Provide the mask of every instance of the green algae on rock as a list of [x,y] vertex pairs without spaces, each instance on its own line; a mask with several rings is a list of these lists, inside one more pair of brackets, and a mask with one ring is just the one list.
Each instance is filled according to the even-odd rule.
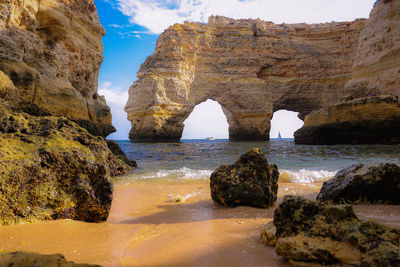
[[60,254],[48,255],[43,255],[35,253],[25,252],[21,252],[1,253],[0,251],[0,266],[25,267],[102,267],[99,265],[83,264],[79,264],[72,262],[67,261],[64,256]]
[[3,105],[0,109],[0,179],[0,224],[9,224],[51,219],[62,219],[66,218],[94,222],[103,221],[107,219],[111,207],[113,188],[110,176],[119,175],[125,173],[130,169],[128,165],[117,158],[108,148],[103,138],[90,135],[87,131],[76,124],[62,117],[39,117],[31,116],[25,113],[16,113],[7,109]]
[[358,266],[400,266],[400,229],[387,227],[371,221],[360,221],[355,214],[351,206],[347,205],[327,205],[323,203],[305,199],[299,196],[285,196],[283,201],[275,211],[274,220],[274,226],[276,227],[275,238],[271,238],[273,229],[270,225],[261,233],[262,239],[267,245],[274,245],[277,253],[293,264],[348,264]]
[[222,165],[211,174],[210,180],[211,194],[213,201],[229,207],[240,206],[249,206],[261,208],[267,208],[273,205],[276,200],[277,196],[279,172],[276,165],[269,165],[267,160],[259,148],[254,148],[244,154],[232,165]]

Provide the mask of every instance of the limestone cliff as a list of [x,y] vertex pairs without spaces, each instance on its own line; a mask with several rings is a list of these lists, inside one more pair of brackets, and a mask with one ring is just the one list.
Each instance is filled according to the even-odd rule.
[[400,96],[400,0],[381,0],[371,12],[370,17],[360,35],[358,43],[356,56],[354,61],[352,78],[346,85],[346,91],[347,95],[357,98],[372,95],[391,94]]
[[351,71],[359,34],[365,24],[365,20],[357,20],[353,22],[330,23],[310,25],[306,24],[276,24],[259,20],[236,20],[223,17],[211,17],[208,24],[193,23],[177,24],[169,28],[159,37],[154,54],[143,63],[138,74],[139,80],[132,85],[129,92],[129,99],[125,109],[132,124],[130,138],[134,141],[178,141],[182,133],[184,121],[196,105],[208,99],[217,100],[221,105],[228,121],[230,140],[265,140],[269,139],[270,120],[274,111],[285,109],[299,112],[302,118],[311,111],[338,100],[342,95],[344,85],[351,77]]
[[101,38],[105,32],[99,21],[94,0],[0,0],[0,69],[9,77],[25,100],[36,105],[46,113],[56,116],[64,116],[77,122],[96,135],[106,136],[115,130],[111,124],[111,113],[103,97],[97,94],[98,79],[99,69],[103,59],[102,52],[103,48]]
[[382,96],[374,96],[356,99],[335,104],[316,111],[312,112],[305,117],[304,126],[294,134],[296,144],[378,144],[396,144],[400,143],[400,101],[397,96],[387,95]]
[[357,47],[352,73],[352,79],[345,84],[343,103],[332,103],[320,110],[311,113],[305,117],[305,124],[295,135],[296,143],[307,144],[339,144],[352,143],[373,144],[377,143],[394,144],[400,143],[400,103],[398,99],[400,95],[400,0],[380,0],[371,12],[370,17],[360,35]]
[[132,125],[130,136],[131,141],[176,141],[180,139],[183,128],[183,123],[196,105],[208,99],[216,100],[221,104],[228,121],[230,140],[265,140],[269,139],[270,120],[274,111],[285,109],[298,112],[301,119],[311,112],[322,108],[326,111],[329,107],[347,99],[352,99],[374,95],[387,95],[400,96],[400,0],[380,0],[372,11],[369,21],[360,19],[352,22],[336,22],[310,25],[306,24],[276,24],[259,20],[236,20],[223,17],[211,17],[208,24],[193,23],[177,24],[166,30],[160,37],[157,43],[155,52],[142,65],[138,75],[139,80],[132,85],[130,89],[128,102],[125,108]]

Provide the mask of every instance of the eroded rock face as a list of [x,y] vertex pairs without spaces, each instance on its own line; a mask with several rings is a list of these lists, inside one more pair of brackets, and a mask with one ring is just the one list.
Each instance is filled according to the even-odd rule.
[[233,165],[222,165],[211,174],[210,180],[211,196],[213,201],[229,207],[242,206],[250,206],[260,208],[267,208],[273,205],[277,198],[277,194],[279,173],[276,165],[269,165],[267,160],[258,148],[254,148],[240,157]]
[[361,33],[360,33],[356,56],[354,61],[352,78],[345,86],[346,94],[354,98],[364,97],[370,94],[375,95],[390,94],[400,96],[400,5],[400,1],[396,0],[380,0],[371,12],[370,17]]
[[359,37],[352,73],[352,79],[346,83],[343,94],[344,98],[342,103],[333,103],[306,116],[304,126],[295,135],[296,143],[303,144],[374,144],[378,143],[393,144],[400,144],[400,106],[398,98],[400,93],[400,1],[394,0],[382,0],[377,3]]
[[312,112],[306,116],[303,127],[294,133],[296,144],[396,144],[400,143],[400,101],[397,96],[387,95],[382,96],[373,96],[351,100],[332,105],[317,111]]
[[316,200],[327,201],[335,203],[347,203],[356,202],[400,204],[400,167],[394,164],[386,163],[387,164],[382,163],[380,164],[372,164],[368,165],[360,164],[351,166],[340,171],[331,179],[325,182]]
[[42,220],[66,218],[91,222],[105,221],[108,217],[112,201],[113,187],[110,176],[123,174],[129,170],[129,166],[117,158],[108,148],[106,143],[102,137],[94,137],[83,128],[63,117],[53,117],[47,116],[35,117],[22,112],[17,113],[7,109],[2,101],[0,109],[0,224],[9,224]]
[[0,266],[26,267],[102,267],[99,265],[83,264],[79,264],[72,262],[67,261],[64,256],[60,254],[48,255],[43,255],[35,253],[23,252],[0,253]]
[[36,104],[41,109],[54,116],[64,116],[79,123],[93,134],[105,137],[115,130],[111,123],[111,114],[103,96],[97,95],[98,77],[99,71],[103,58],[102,54],[103,48],[101,38],[105,32],[99,21],[93,0],[21,0],[9,1],[0,1],[0,71],[7,75],[27,102]]
[[[138,74],[139,80],[132,85],[128,102],[125,108],[132,125],[130,136],[131,141],[178,141],[181,136],[184,121],[196,105],[208,99],[212,99],[221,103],[229,125],[229,135],[231,140],[265,140],[269,138],[270,122],[273,112],[282,109],[298,112],[301,120],[312,111],[326,112],[328,108],[345,100],[380,95],[400,96],[400,1],[382,0],[377,3],[368,21],[358,20],[351,22],[316,24],[277,24],[256,20],[236,20],[223,17],[211,17],[208,24],[176,24],[165,31],[158,40],[155,52],[142,65]],[[349,135],[362,129],[367,139],[361,143],[375,143],[380,142],[374,135],[381,122],[368,120],[364,122],[358,120],[351,123],[355,128]],[[304,136],[311,133],[309,128],[299,139],[299,143],[338,143],[338,140],[318,139],[313,135],[310,142],[302,141]],[[337,116],[339,121],[344,121],[348,116]],[[336,130],[344,132],[340,124]]]
[[365,20],[357,20],[353,22],[331,23],[310,25],[306,24],[276,24],[259,20],[236,20],[223,17],[211,17],[208,24],[193,23],[177,24],[166,30],[158,39],[155,52],[142,65],[138,74],[139,80],[132,85],[130,89],[128,102],[125,109],[132,124],[130,136],[132,141],[179,141],[183,130],[183,123],[196,105],[210,98],[220,103],[227,118],[229,126],[229,135],[231,140],[265,140],[269,139],[270,120],[274,111],[285,109],[300,112],[301,119],[306,114],[338,100],[343,92],[344,85],[351,77],[351,71],[360,31],[364,28]]
[[274,222],[277,231],[273,234],[274,228],[270,226],[262,233],[262,240],[275,247],[276,252],[294,264],[302,264],[306,266],[310,264],[346,264],[358,266],[398,266],[400,262],[400,230],[383,226],[371,221],[360,221],[355,215],[351,206],[341,205],[326,205],[322,203],[304,199],[298,196],[285,196],[283,201],[275,211]]

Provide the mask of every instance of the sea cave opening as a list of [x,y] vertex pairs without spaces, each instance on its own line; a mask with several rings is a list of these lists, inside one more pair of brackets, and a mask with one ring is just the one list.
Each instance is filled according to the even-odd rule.
[[279,110],[273,113],[273,117],[271,121],[270,138],[272,139],[281,137],[282,138],[294,138],[294,133],[303,126],[304,122],[297,117],[299,113],[287,110]]
[[229,126],[225,115],[220,104],[216,101],[209,99],[195,106],[195,107],[189,116],[184,122],[184,128],[183,133],[181,139],[229,139],[229,134],[228,130]]

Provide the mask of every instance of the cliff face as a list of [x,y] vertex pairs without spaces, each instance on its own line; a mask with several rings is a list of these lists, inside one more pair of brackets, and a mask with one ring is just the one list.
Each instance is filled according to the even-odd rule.
[[270,120],[274,111],[285,109],[298,112],[301,119],[311,112],[340,102],[344,100],[383,94],[400,95],[400,0],[381,0],[374,9],[369,20],[357,20],[352,22],[330,23],[310,25],[304,24],[277,24],[256,20],[236,20],[223,17],[211,17],[208,24],[188,23],[175,25],[166,30],[159,38],[154,54],[143,63],[138,74],[139,80],[132,85],[130,89],[128,102],[125,108],[132,125],[130,136],[132,141],[160,141],[165,140],[176,141],[180,139],[183,128],[183,123],[196,105],[208,99],[216,100],[221,104],[228,121],[230,140],[265,140],[269,138]]
[[313,112],[305,117],[304,126],[295,133],[296,143],[309,144],[327,144],[362,143],[373,144],[377,143],[396,144],[400,143],[400,103],[398,99],[400,95],[400,0],[380,0],[370,14],[370,18],[361,32],[358,43],[352,73],[352,79],[346,83],[343,94],[347,96],[342,103],[335,103]]
[[115,130],[111,124],[111,115],[109,107],[105,104],[105,99],[97,94],[98,78],[99,69],[103,59],[101,38],[105,32],[99,21],[93,0],[2,0],[0,4],[0,68],[10,79],[18,90],[20,95],[28,102],[36,105],[49,114],[56,116],[64,116],[75,121],[96,135],[106,136]]
[[381,0],[371,12],[370,17],[360,35],[353,67],[353,77],[346,85],[347,94],[355,98],[369,95],[392,94],[400,96],[400,0]]
[[340,98],[344,84],[351,78],[351,69],[359,34],[365,23],[365,19],[352,22],[332,23],[311,25],[305,24],[279,25],[259,20],[236,20],[223,17],[211,17],[208,24],[176,24],[165,31],[158,40],[154,54],[143,63],[138,74],[139,80],[130,87],[130,96],[125,109],[132,124],[130,136],[132,141],[179,140],[183,129],[183,123],[196,105],[208,99],[213,99],[220,103],[228,120],[230,140],[265,140],[269,138],[270,120],[274,111],[285,109],[300,112],[301,117],[308,113]]
[[295,142],[299,144],[375,144],[379,143],[384,144],[396,144],[400,143],[400,102],[398,96],[386,95],[360,98],[335,104],[316,111],[312,112],[305,117],[304,126],[295,133]]

